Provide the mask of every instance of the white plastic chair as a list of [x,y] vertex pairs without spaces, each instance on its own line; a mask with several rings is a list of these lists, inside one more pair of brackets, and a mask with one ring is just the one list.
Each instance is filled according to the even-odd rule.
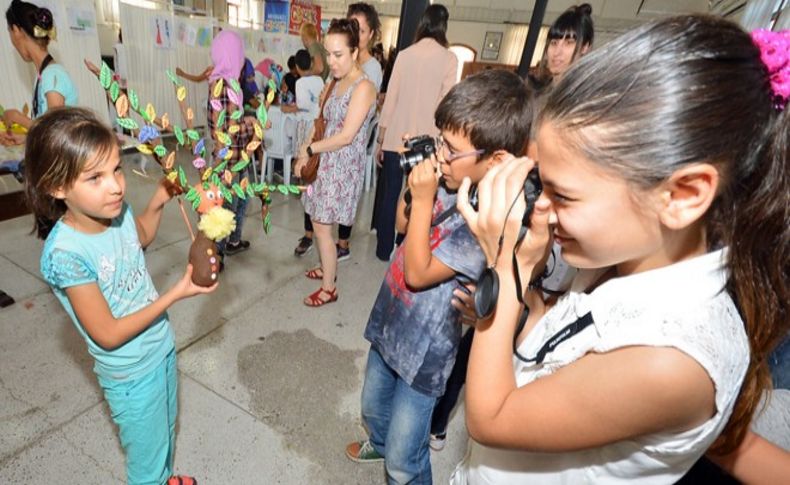
[[287,116],[282,113],[278,107],[273,106],[269,108],[268,116],[268,120],[271,121],[271,128],[267,129],[264,134],[265,150],[264,159],[261,163],[266,165],[263,171],[267,182],[271,183],[274,171],[274,158],[282,159],[283,163],[283,184],[290,184],[291,174],[291,163],[293,155],[287,134],[284,128],[285,122]]

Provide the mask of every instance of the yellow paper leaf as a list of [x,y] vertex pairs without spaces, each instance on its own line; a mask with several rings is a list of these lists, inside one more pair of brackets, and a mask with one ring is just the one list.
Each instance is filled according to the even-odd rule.
[[146,113],[148,117],[152,122],[156,117],[156,113],[154,108],[152,104],[148,103],[146,107]]
[[205,170],[202,175],[202,179],[203,181],[207,181],[211,176],[213,172],[214,171],[210,168],[209,168]]
[[163,130],[165,130],[170,126],[169,115],[166,113],[162,115],[161,120],[161,126]]
[[192,109],[193,108],[187,108],[187,110],[186,114],[187,120],[192,121],[194,118],[194,113]]
[[153,151],[150,145],[145,144],[141,144],[136,147],[138,151],[144,154],[148,155],[152,155]]
[[259,122],[256,121],[253,126],[254,126],[255,136],[256,138],[261,139],[263,138],[263,131],[261,126]]
[[127,117],[129,107],[129,103],[128,98],[125,94],[121,94],[116,100],[115,105],[116,110],[119,117],[123,118]]
[[235,151],[233,150],[228,150],[223,160],[229,160],[234,157],[235,153]]
[[168,173],[166,177],[171,183],[175,183],[178,177],[178,173],[176,171],[172,171]]
[[275,93],[273,90],[270,90],[267,95],[266,99],[267,105],[271,105],[274,99]]
[[222,92],[223,84],[223,80],[221,77],[215,84],[213,90],[213,95],[215,98],[219,98]]
[[240,126],[235,124],[228,128],[228,133],[231,135],[233,135],[239,132],[240,130]]
[[164,162],[164,166],[165,170],[171,170],[173,166],[176,154],[175,151],[171,151],[167,156]]
[[246,162],[250,160],[248,153],[245,151],[241,151],[241,159]]
[[231,171],[226,169],[223,175],[223,178],[226,184],[231,184],[233,179],[233,175]]
[[261,142],[257,140],[256,140],[249,142],[246,147],[246,151],[251,152],[255,151],[259,146],[260,146]]
[[186,96],[187,92],[185,86],[179,86],[177,89],[176,96],[177,94],[177,100],[180,102],[184,100]]

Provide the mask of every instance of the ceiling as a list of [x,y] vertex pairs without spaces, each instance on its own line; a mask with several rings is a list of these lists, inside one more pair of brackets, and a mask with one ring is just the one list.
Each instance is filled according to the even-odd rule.
[[[614,33],[623,32],[634,26],[656,18],[691,12],[709,12],[709,0],[587,0],[592,7],[596,31],[602,30]],[[534,4],[534,0],[438,0],[433,3],[441,3],[449,8],[451,19],[456,20],[489,23],[529,23]],[[582,2],[575,0],[549,0],[543,24],[548,24],[568,7]],[[380,14],[399,17],[401,0],[366,0],[375,5]],[[356,0],[342,0],[338,1],[314,0],[327,13],[344,13],[347,5]]]

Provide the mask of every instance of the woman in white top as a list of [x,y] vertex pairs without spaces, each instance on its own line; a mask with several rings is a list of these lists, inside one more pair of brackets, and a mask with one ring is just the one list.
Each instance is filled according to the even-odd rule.
[[[537,201],[522,242],[518,243],[525,213],[524,179],[535,162],[522,158],[491,170],[479,186],[478,212],[468,204],[468,181],[459,190],[458,205],[485,252],[499,283],[494,316],[478,323],[467,374],[466,416],[471,442],[467,456],[454,473],[452,483],[597,483],[675,484],[705,452],[727,453],[740,445],[770,377],[767,359],[774,345],[788,332],[790,232],[788,221],[790,112],[780,90],[774,91],[759,48],[737,24],[710,16],[681,16],[641,26],[577,61],[551,91],[538,119],[537,139],[543,195]],[[557,301],[545,301],[535,288],[552,234],[568,264],[581,269],[570,290]]]

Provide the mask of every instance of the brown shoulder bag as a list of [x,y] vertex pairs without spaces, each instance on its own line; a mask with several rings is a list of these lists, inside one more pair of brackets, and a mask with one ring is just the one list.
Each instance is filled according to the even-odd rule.
[[[320,107],[319,115],[314,122],[314,132],[311,143],[317,142],[324,138],[324,134],[326,126],[326,121],[323,112],[327,100],[331,95],[337,80],[333,78],[322,100]],[[303,184],[308,185],[314,182],[317,176],[320,160],[320,153],[314,153],[308,160],[301,172],[301,179]]]

